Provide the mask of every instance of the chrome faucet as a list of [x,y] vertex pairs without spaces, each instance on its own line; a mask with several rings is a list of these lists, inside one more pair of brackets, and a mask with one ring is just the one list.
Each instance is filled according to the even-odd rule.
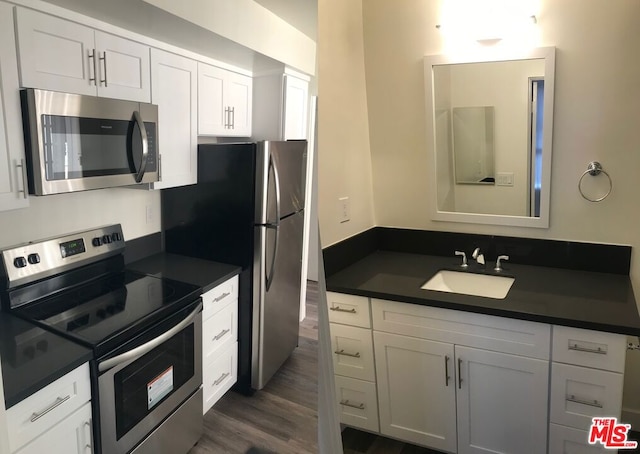
[[466,255],[464,252],[460,251],[455,251],[455,255],[458,256],[462,256],[462,263],[459,267],[466,268],[468,267]]
[[502,255],[498,256],[494,270],[498,272],[503,270],[501,266],[501,260],[509,260],[509,256],[507,255]]
[[480,253],[480,248],[476,248],[473,252],[472,254],[472,258],[474,258],[478,264],[484,266],[485,264],[485,262],[484,255]]

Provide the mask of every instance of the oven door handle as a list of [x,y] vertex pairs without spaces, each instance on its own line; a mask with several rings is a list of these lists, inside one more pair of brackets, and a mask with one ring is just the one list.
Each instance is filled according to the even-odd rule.
[[98,365],[98,370],[102,372],[106,371],[118,365],[139,357],[147,353],[163,343],[181,331],[192,322],[201,310],[203,306],[202,302],[200,302],[197,308],[178,324],[169,330],[152,340],[131,350],[119,355],[101,362]]

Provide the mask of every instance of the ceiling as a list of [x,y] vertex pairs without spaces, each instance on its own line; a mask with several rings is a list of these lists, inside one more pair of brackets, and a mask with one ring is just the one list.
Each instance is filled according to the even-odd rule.
[[272,12],[315,41],[317,37],[317,0],[253,0],[257,3],[268,9]]

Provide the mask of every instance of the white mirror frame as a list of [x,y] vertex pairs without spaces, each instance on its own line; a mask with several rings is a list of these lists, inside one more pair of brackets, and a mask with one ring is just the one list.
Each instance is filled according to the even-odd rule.
[[[431,219],[435,221],[444,221],[526,227],[549,228],[549,220],[552,150],[553,124],[553,111],[555,68],[555,47],[543,47],[517,54],[496,54],[490,51],[486,55],[476,58],[462,58],[446,55],[425,56],[424,61],[426,120],[427,143],[431,148],[428,153],[428,164],[433,171],[428,179]],[[439,211],[438,206],[437,183],[435,116],[433,73],[433,66],[454,64],[525,60],[531,59],[544,59],[545,74],[544,79],[544,99],[545,107],[543,115],[544,131],[543,139],[541,191],[540,196],[540,217],[534,217],[453,212],[449,211]]]

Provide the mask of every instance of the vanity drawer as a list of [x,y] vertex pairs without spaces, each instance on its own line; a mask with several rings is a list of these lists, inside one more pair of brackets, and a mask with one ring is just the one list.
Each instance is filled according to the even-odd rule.
[[438,341],[541,359],[549,359],[551,326],[547,324],[447,309],[375,299],[371,299],[373,326],[375,330]]
[[333,353],[334,374],[375,382],[375,375],[373,353],[373,346],[371,330],[362,328],[330,323],[332,353]]
[[205,366],[211,362],[215,357],[216,352],[237,341],[237,305],[236,301],[230,301],[227,305],[203,322],[203,365]]
[[365,297],[331,292],[327,292],[327,305],[329,312],[329,321],[332,323],[337,323],[363,327],[364,328],[371,328],[370,318],[369,299]]
[[203,366],[203,415],[237,382],[237,342],[235,342],[226,349],[220,352],[215,359],[209,365]]
[[230,301],[238,299],[238,276],[234,276],[234,277],[226,281],[202,295],[203,303],[203,321],[207,319],[223,307]]
[[549,448],[548,452],[551,454],[603,454],[608,453],[610,454],[614,451],[605,449],[601,444],[597,445],[588,445],[588,431],[581,430],[551,423],[549,429]]
[[560,326],[553,326],[553,346],[552,357],[553,361],[619,372],[624,372],[626,353],[626,336],[624,335],[567,327]]
[[65,418],[91,399],[89,371],[88,363],[85,363],[7,410],[7,423],[10,451],[13,452],[46,431]]
[[586,430],[590,427],[593,417],[613,417],[620,418],[622,406],[623,374],[557,363],[552,363],[551,387],[550,421],[555,423]]
[[375,384],[371,382],[340,376],[335,376],[336,391],[341,423],[375,432],[379,432],[378,410],[376,388]]

